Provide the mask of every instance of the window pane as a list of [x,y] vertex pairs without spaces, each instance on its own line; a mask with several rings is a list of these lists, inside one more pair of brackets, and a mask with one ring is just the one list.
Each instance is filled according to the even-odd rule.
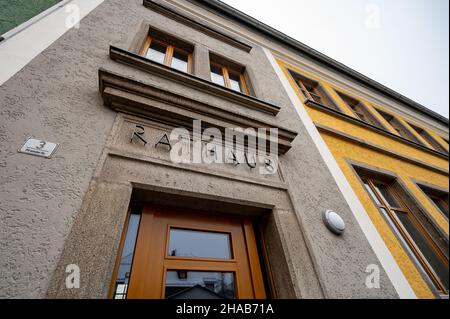
[[313,92],[314,88],[314,86],[308,83],[304,83],[304,85],[306,89],[309,93]]
[[423,129],[414,125],[410,123],[408,124],[426,141],[436,150],[445,153],[446,151],[430,134]]
[[164,45],[154,41],[152,41],[152,42],[146,56],[146,58],[159,63],[164,63],[166,51],[168,49]]
[[367,182],[364,182],[364,184],[366,188],[366,189],[376,203],[380,206],[382,206],[381,202],[380,201],[373,191],[372,189]]
[[449,278],[449,271],[448,267],[436,253],[433,247],[422,232],[410,218],[409,214],[399,212],[395,212],[398,218],[416,245],[427,261],[431,266],[448,292]]
[[316,92],[310,91],[310,95],[313,99],[316,102],[320,104],[325,105],[324,100],[323,102],[322,96],[317,93],[319,92]]
[[410,133],[406,127],[404,127],[402,123],[396,118],[395,117],[380,110],[377,110],[382,117],[396,130],[398,134],[404,138],[417,143],[420,143],[415,137],[412,133]]
[[242,84],[239,75],[233,74],[230,73],[229,76],[230,80],[231,88],[232,89],[239,92],[244,93],[243,89],[242,88]]
[[442,137],[443,140],[448,144],[449,144],[449,140],[445,138]]
[[199,231],[179,229],[170,229],[169,249],[168,254],[170,256],[177,256],[188,257],[203,258],[232,259],[230,234]]
[[166,278],[166,285],[165,298],[170,299],[235,299],[235,283],[234,274],[229,272],[210,272],[190,271],[179,270],[175,271],[167,271]]
[[113,299],[125,299],[126,297],[128,287],[130,278],[132,261],[133,259],[136,241],[139,228],[140,218],[140,214],[132,213],[129,218],[129,221],[120,263],[116,280],[114,296]]
[[313,100],[320,104],[329,108],[335,110],[339,111],[339,109],[333,101],[331,100],[326,92],[320,84],[316,83],[312,89],[311,93],[310,93]]
[[431,199],[441,211],[448,219],[449,217],[449,212],[448,201],[447,203],[442,199],[441,199],[434,197],[430,197]]
[[310,96],[309,97],[309,92],[306,90],[302,88],[301,87],[302,94],[303,92],[304,97],[308,99]]
[[394,128],[401,136],[414,142],[420,144],[422,144],[413,134],[409,132],[407,128],[403,126],[403,124],[396,119],[393,119],[395,120],[391,122],[391,124]]
[[220,85],[225,86],[225,82],[223,74],[222,69],[213,65],[211,65],[211,78],[212,82],[213,82]]
[[173,57],[172,60],[172,68],[176,69],[183,72],[188,72],[188,54],[177,51],[174,51]]
[[387,185],[375,183],[374,184],[376,188],[379,193],[388,204],[390,207],[394,207],[399,208],[401,207],[393,195],[394,194],[391,194],[387,186]]
[[370,124],[372,124],[367,117],[364,111],[360,105],[359,104],[357,105],[349,105],[352,110],[354,111],[358,118]]

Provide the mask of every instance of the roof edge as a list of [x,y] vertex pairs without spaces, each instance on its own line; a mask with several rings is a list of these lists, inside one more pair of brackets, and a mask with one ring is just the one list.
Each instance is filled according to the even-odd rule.
[[420,113],[428,116],[444,125],[449,126],[449,119],[442,115],[424,106],[401,94],[372,79],[331,58],[283,33],[238,10],[218,0],[186,0],[217,11],[259,31],[301,52],[311,58],[326,65],[331,68],[348,76],[354,80],[380,92],[385,95],[412,108]]

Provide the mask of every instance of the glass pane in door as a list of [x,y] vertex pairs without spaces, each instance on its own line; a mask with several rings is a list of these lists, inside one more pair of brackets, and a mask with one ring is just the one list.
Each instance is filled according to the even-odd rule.
[[165,298],[170,299],[236,299],[235,288],[235,282],[234,273],[230,272],[204,272],[200,271],[170,270],[166,274]]
[[186,229],[170,228],[169,240],[168,255],[174,257],[208,258],[219,259],[232,259],[231,239],[230,234],[226,233],[191,230]]
[[122,253],[119,267],[115,284],[114,294],[113,299],[126,299],[127,292],[129,284],[131,269],[136,243],[140,222],[141,216],[140,212],[133,211],[130,216],[129,219],[127,231]]

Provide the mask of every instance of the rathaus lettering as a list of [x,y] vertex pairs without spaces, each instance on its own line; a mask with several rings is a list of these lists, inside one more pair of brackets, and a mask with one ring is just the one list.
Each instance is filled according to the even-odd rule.
[[[219,129],[207,128],[202,133],[200,121],[194,121],[194,128],[192,136],[190,132],[183,128],[176,128],[169,134],[164,132],[153,146],[154,148],[166,148],[170,153],[171,161],[175,163],[194,164],[228,164],[236,166],[245,165],[251,170],[259,168],[259,173],[265,175],[272,175],[277,172],[278,162],[278,149],[277,144],[272,142],[277,140],[277,132],[270,130],[271,140],[269,152],[266,151],[267,145],[267,133],[265,129],[254,130],[250,129],[245,130],[241,129],[231,129],[225,132],[225,139]],[[148,147],[149,141],[144,125],[135,125],[129,142],[143,145],[144,147]]]

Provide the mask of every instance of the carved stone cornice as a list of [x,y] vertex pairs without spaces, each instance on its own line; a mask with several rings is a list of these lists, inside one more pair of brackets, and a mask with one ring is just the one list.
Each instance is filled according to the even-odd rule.
[[245,107],[275,116],[279,113],[280,107],[272,104],[227,88],[205,80],[190,74],[182,72],[158,63],[152,61],[141,56],[125,50],[110,45],[110,58],[115,61],[135,67],[152,74],[161,77],[177,82],[203,92],[220,97]]
[[[203,128],[213,127],[218,129],[224,134],[226,128],[253,128],[256,132],[260,128],[265,128],[268,130],[274,128],[278,128],[278,147],[279,155],[284,154],[291,148],[291,144],[297,135],[296,132],[244,115],[229,111],[171,92],[166,91],[156,87],[106,70],[101,68],[99,71],[99,86],[105,105],[116,111],[137,116],[146,118],[176,127],[183,127],[187,129],[192,129],[193,124],[193,120],[201,120]],[[271,141],[267,138],[265,140],[268,148]]]

